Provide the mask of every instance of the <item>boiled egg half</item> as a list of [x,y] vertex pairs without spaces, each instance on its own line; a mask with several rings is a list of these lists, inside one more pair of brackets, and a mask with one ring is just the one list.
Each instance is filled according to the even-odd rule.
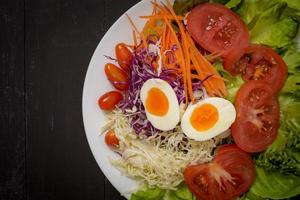
[[186,136],[197,141],[203,141],[208,140],[222,133],[230,128],[231,124],[235,121],[236,115],[236,111],[233,104],[227,100],[222,98],[214,97],[209,97],[194,104],[189,106],[185,112],[182,118],[181,125],[182,129]]
[[144,106],[147,118],[154,127],[162,131],[166,131],[174,129],[179,122],[180,118],[179,105],[175,92],[171,86],[165,81],[157,78],[153,78],[146,81],[143,85],[140,92],[140,98]]

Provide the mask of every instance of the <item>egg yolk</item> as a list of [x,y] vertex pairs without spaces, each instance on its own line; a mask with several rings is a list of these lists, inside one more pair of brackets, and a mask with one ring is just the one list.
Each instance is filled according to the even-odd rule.
[[169,106],[169,102],[167,96],[158,88],[154,87],[149,90],[146,101],[146,110],[150,113],[157,116],[163,116],[168,112]]
[[211,104],[204,104],[194,109],[190,118],[190,122],[194,128],[198,131],[205,131],[211,128],[215,125],[218,120],[219,116],[217,108]]

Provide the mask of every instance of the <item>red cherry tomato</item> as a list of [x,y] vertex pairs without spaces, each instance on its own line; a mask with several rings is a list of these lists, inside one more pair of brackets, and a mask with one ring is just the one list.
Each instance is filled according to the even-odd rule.
[[112,91],[108,92],[103,95],[98,99],[98,103],[99,107],[103,110],[110,110],[114,109],[117,104],[123,99],[123,97],[121,93],[117,91]]
[[237,113],[237,117],[235,121],[231,127],[231,132],[234,140],[237,145],[243,150],[247,152],[259,152],[265,150],[275,139],[277,135],[279,124],[279,105],[277,96],[273,96],[273,90],[268,85],[268,84],[262,81],[249,81],[242,86],[239,90],[237,94],[236,101],[235,105]]
[[114,131],[112,130],[110,130],[106,133],[105,138],[105,142],[108,146],[113,147],[115,147],[119,145],[119,140],[116,135]]
[[254,164],[249,154],[245,152],[240,149],[235,145],[223,145],[217,149],[215,157],[211,163],[196,165],[187,167],[184,172],[184,178],[185,182],[189,188],[196,196],[198,198],[202,200],[231,200],[239,196],[248,190],[251,186],[255,178],[255,169]]
[[116,57],[121,68],[125,70],[125,71],[129,71],[132,60],[132,54],[124,43],[120,43],[116,45],[115,50]]
[[248,46],[249,42],[249,31],[247,27],[238,15],[232,11],[228,8],[222,5],[213,3],[204,3],[194,8],[189,14],[187,18],[187,28],[189,32],[196,42],[205,49],[211,52],[223,52],[223,55],[227,55],[231,50],[236,49],[240,49]]
[[126,90],[128,87],[128,77],[127,73],[120,68],[115,65],[111,63],[107,63],[105,66],[105,73],[109,81],[113,84],[116,89],[122,90]]
[[285,82],[287,75],[287,67],[285,63],[281,57],[272,49],[268,47],[260,45],[251,45],[242,51],[234,51],[229,54],[224,60],[224,68],[228,71],[233,75],[237,74],[242,73],[242,76],[245,81],[254,80],[262,80],[267,82],[267,83],[273,90],[276,93],[282,88]]

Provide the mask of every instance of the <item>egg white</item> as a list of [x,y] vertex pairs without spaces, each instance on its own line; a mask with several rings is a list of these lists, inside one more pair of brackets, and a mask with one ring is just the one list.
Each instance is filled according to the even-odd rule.
[[[202,100],[195,104],[189,106],[185,112],[182,118],[181,125],[183,131],[186,135],[188,137],[197,141],[203,141],[208,140],[216,136],[221,134],[225,131],[229,129],[231,125],[235,120],[236,116],[236,111],[234,105],[229,101],[225,99],[216,97],[210,97],[203,100]],[[190,122],[190,119],[192,114],[195,109],[204,104],[210,104],[214,106],[218,111],[219,116],[218,120],[213,127],[205,131],[199,131],[194,128]]]
[[[180,118],[179,104],[174,90],[173,89],[167,82],[161,79],[155,78],[146,81],[143,85],[140,92],[140,98],[145,108],[145,110],[147,118],[154,127],[160,130],[165,131],[171,130],[174,129],[179,122]],[[169,108],[167,113],[163,116],[160,116],[154,115],[147,111],[146,107],[145,105],[149,90],[154,87],[159,88],[166,96],[168,100],[169,104]]]

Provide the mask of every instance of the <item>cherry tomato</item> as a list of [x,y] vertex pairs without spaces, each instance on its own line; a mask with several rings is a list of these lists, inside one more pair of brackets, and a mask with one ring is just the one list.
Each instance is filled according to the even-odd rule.
[[103,110],[110,110],[114,109],[117,104],[123,99],[123,95],[120,92],[116,91],[111,91],[104,94],[98,99],[98,103],[99,107]]
[[239,196],[248,190],[251,186],[255,178],[255,169],[254,164],[249,154],[243,151],[236,146],[237,145],[223,145],[217,149],[215,157],[211,163],[196,165],[187,167],[184,172],[184,178],[185,182],[189,188],[196,196],[198,198],[202,200],[231,200]]
[[277,96],[273,96],[273,90],[268,85],[268,84],[262,81],[249,81],[242,86],[239,90],[237,94],[235,106],[237,112],[237,116],[236,120],[231,127],[231,132],[234,140],[237,145],[243,150],[247,152],[259,152],[265,150],[275,139],[277,135],[279,124],[279,105]]
[[120,43],[116,45],[115,50],[116,57],[121,68],[125,70],[125,71],[129,71],[132,60],[132,54],[124,43]]
[[112,130],[110,130],[106,133],[105,138],[105,142],[108,146],[113,147],[115,147],[119,145],[119,140],[116,135],[114,131]]
[[128,87],[128,77],[127,73],[120,68],[115,65],[111,63],[107,63],[105,66],[105,72],[108,79],[114,86],[117,89],[122,90],[126,90]]
[[224,68],[228,71],[233,75],[237,74],[242,73],[242,76],[245,81],[254,80],[263,80],[267,82],[271,87],[275,93],[279,92],[279,91],[283,86],[285,82],[287,75],[287,67],[285,63],[281,57],[272,49],[268,47],[261,45],[251,45],[244,50],[239,52],[236,51],[229,54],[224,60]]
[[196,42],[205,49],[211,52],[222,52],[225,57],[231,50],[236,49],[234,50],[245,48],[249,43],[249,31],[247,27],[238,15],[232,11],[228,8],[222,5],[213,3],[204,3],[194,8],[189,14],[187,18],[187,28],[189,32]]

